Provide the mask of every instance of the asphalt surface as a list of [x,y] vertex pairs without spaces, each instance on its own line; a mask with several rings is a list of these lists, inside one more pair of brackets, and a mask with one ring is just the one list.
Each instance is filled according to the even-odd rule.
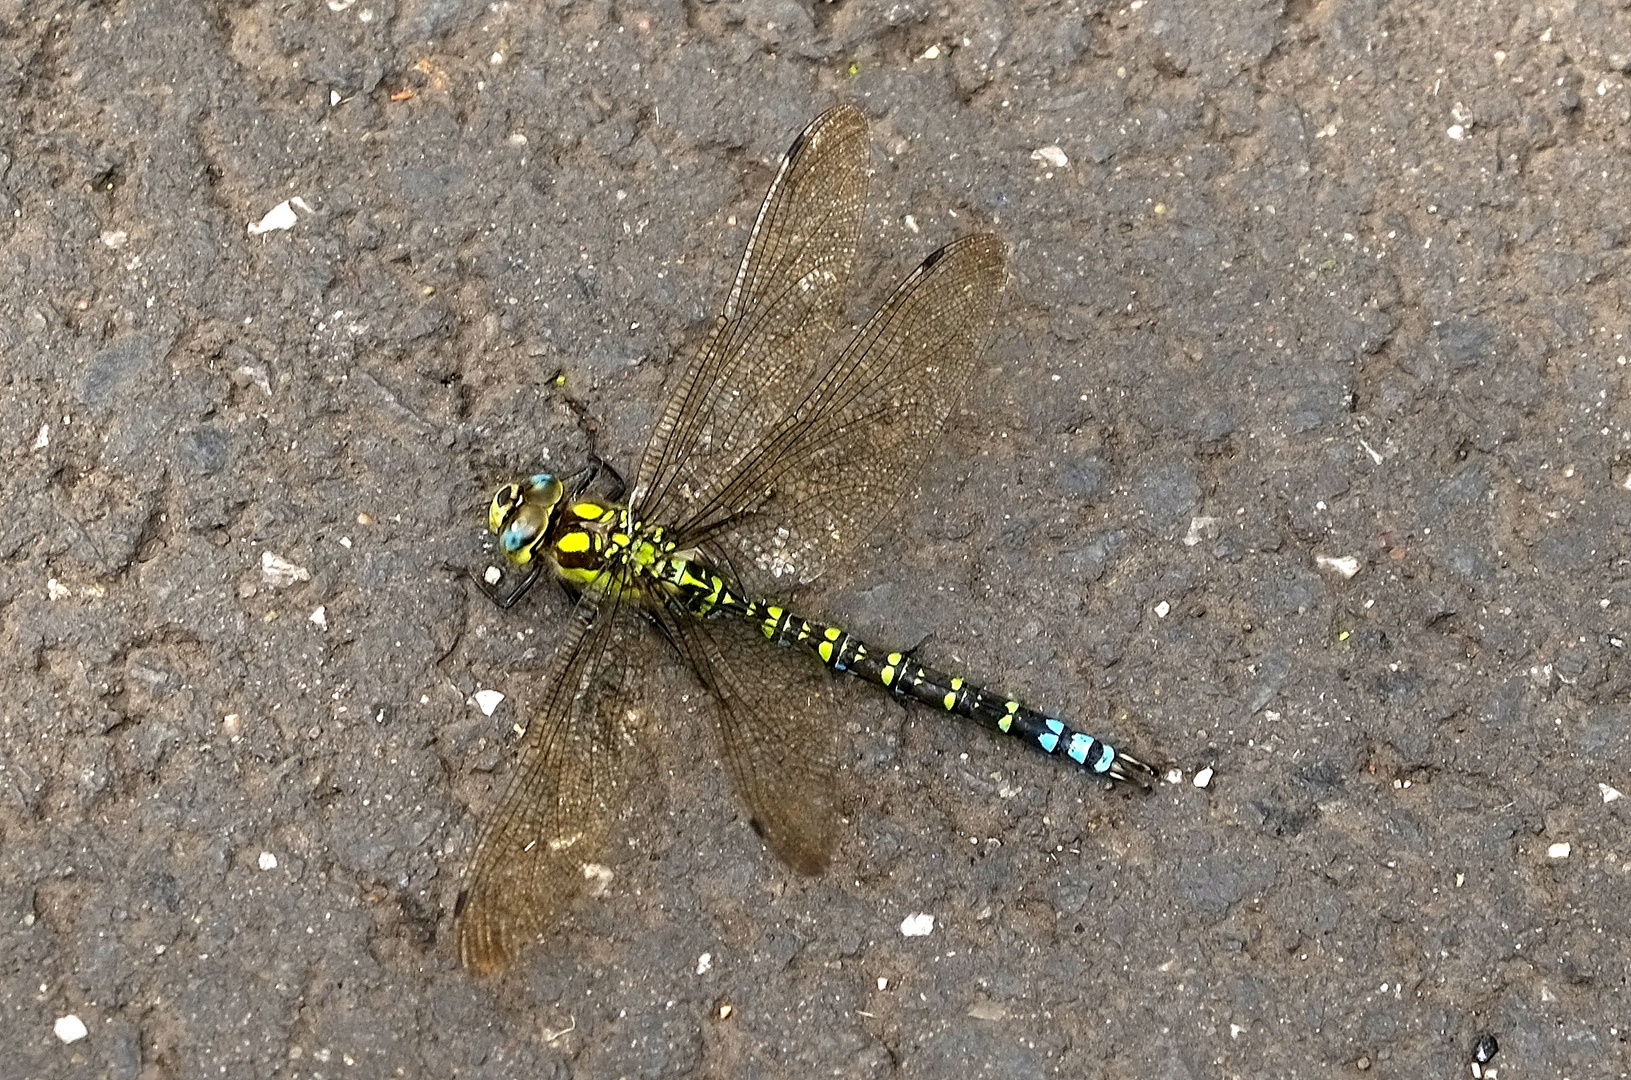
[[[1631,8],[1608,4],[1196,3],[652,2],[4,3],[0,21],[0,1068],[9,1077],[1466,1077],[1476,1043],[1493,1034],[1504,1076],[1628,1075],[1628,705]],[[939,243],[990,228],[1011,245],[1010,295],[981,375],[907,506],[877,508],[881,525],[851,562],[796,598],[801,608],[992,682],[1176,770],[1151,796],[1112,791],[1019,745],[845,681],[826,688],[847,749],[848,835],[826,877],[807,881],[776,865],[740,814],[683,669],[653,663],[641,708],[646,776],[591,895],[501,979],[468,977],[451,950],[457,879],[570,609],[553,589],[500,612],[461,575],[482,566],[485,501],[502,480],[599,455],[631,472],[665,389],[720,305],[776,157],[808,119],[841,100],[869,114],[876,174],[854,294],[856,319]]]

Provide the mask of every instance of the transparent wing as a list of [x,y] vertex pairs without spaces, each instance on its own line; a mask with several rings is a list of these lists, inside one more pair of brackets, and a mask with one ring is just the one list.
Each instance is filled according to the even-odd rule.
[[826,868],[835,841],[839,798],[836,765],[832,751],[835,728],[827,692],[831,681],[826,670],[813,662],[806,665],[767,642],[756,627],[731,618],[699,620],[684,612],[662,611],[658,617],[667,636],[716,700],[722,756],[754,828],[781,860],[800,873],[814,876]]
[[546,696],[522,740],[514,776],[480,833],[457,909],[457,946],[462,965],[486,975],[507,966],[520,947],[538,938],[585,883],[585,867],[601,853],[609,828],[624,807],[627,782],[625,698],[630,671],[625,636],[640,632],[639,622],[619,615],[622,598],[612,595],[580,602],[569,638],[562,643],[546,686]]
[[935,252],[902,283],[795,408],[768,429],[739,458],[732,474],[692,504],[690,517],[677,520],[674,533],[684,544],[709,544],[726,553],[738,573],[757,591],[810,581],[869,532],[878,519],[901,500],[918,475],[950,413],[964,393],[993,326],[1006,281],[1005,245],[995,235],[979,234],[963,238]]
[[631,503],[642,521],[668,521],[691,516],[687,507],[710,498],[812,385],[843,321],[842,309],[864,210],[869,143],[866,119],[856,107],[844,104],[826,112],[801,133],[785,156],[760,210],[724,311],[678,383],[653,429],[639,472]]

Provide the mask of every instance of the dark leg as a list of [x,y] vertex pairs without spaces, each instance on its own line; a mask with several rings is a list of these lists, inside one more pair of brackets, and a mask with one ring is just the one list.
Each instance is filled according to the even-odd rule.
[[502,609],[507,610],[511,608],[527,593],[540,577],[540,567],[535,562],[529,568],[519,585],[507,591],[497,586],[490,584],[472,571],[465,571],[481,591],[495,604]]

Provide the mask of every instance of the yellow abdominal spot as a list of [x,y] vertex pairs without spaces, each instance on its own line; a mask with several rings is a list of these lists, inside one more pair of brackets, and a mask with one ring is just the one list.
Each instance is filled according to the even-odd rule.
[[893,666],[884,666],[879,673],[879,678],[883,685],[890,686],[893,682],[895,677],[896,671]]
[[947,692],[943,698],[943,706],[948,712],[954,708],[956,700],[956,692]]
[[824,662],[830,663],[833,655],[833,644],[829,641],[822,641],[818,647],[818,653]]

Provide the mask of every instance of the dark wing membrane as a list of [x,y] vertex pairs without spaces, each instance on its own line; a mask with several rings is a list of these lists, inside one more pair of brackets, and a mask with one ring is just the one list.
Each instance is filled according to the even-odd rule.
[[766,592],[811,580],[865,535],[882,515],[898,504],[917,477],[952,409],[962,397],[991,331],[1005,285],[1005,248],[997,236],[981,234],[963,238],[931,254],[864,326],[804,400],[774,427],[762,433],[725,484],[714,486],[675,527],[674,536],[683,544],[712,544],[745,557],[730,562],[753,588]]
[[[824,669],[770,646],[756,626],[733,618],[699,620],[684,611],[661,611],[657,616],[666,635],[716,700],[722,757],[757,832],[780,859],[798,872],[812,876],[826,869],[836,834],[838,788],[831,744],[836,730],[827,693],[831,681]],[[765,676],[767,662],[778,665],[772,678]]]
[[842,308],[864,210],[869,143],[865,117],[855,106],[843,105],[824,113],[800,135],[787,153],[763,203],[723,313],[673,391],[648,442],[631,503],[640,520],[660,522],[690,516],[687,506],[708,496],[737,470],[740,460],[787,414],[818,374],[823,354],[843,322]]
[[626,782],[624,698],[628,676],[627,649],[619,647],[621,638],[640,629],[634,620],[619,617],[619,597],[581,600],[571,636],[562,643],[547,683],[547,696],[523,738],[514,776],[480,833],[459,901],[456,941],[462,965],[485,975],[507,966],[521,947],[537,938],[584,885],[585,867],[600,855],[611,822],[623,811]]

